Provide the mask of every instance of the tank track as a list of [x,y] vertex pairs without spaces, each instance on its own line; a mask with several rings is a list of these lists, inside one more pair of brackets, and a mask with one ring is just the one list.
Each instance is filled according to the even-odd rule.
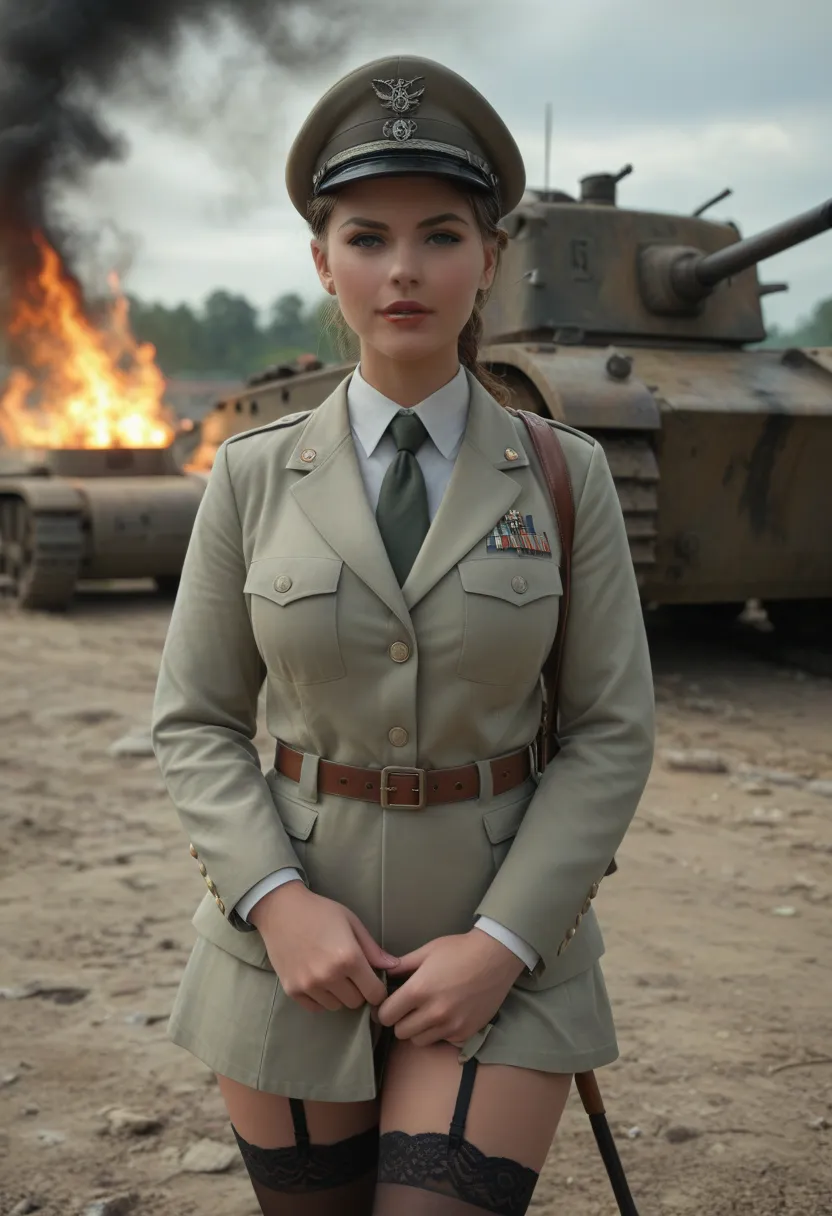
[[594,436],[601,443],[613,476],[623,513],[637,581],[640,587],[646,582],[656,564],[656,546],[658,531],[658,502],[659,476],[658,461],[648,438],[618,433],[599,433]]
[[[65,608],[73,597],[83,557],[83,536],[80,512],[64,501],[60,508],[49,502],[32,502],[22,493],[7,493],[0,489],[0,597],[28,610],[59,610]],[[50,497],[41,493],[33,497],[42,499]]]

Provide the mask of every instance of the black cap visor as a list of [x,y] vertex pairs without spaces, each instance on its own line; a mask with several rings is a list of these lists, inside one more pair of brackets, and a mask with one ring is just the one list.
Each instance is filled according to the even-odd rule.
[[438,153],[403,152],[388,151],[366,155],[335,167],[321,179],[315,190],[316,195],[329,193],[351,182],[371,178],[419,174],[443,177],[460,185],[497,194],[496,187],[483,171],[468,162]]

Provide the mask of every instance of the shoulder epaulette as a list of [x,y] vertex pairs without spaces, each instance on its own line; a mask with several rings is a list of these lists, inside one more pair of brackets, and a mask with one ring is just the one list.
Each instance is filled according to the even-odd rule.
[[228,444],[265,432],[277,429],[283,429],[294,425],[309,418],[314,411],[308,410],[286,415],[262,426],[244,431],[230,437],[226,440]]
[[590,446],[594,446],[597,441],[590,435],[582,431],[572,427],[558,420],[547,417],[545,421],[555,429],[561,430],[587,442]]

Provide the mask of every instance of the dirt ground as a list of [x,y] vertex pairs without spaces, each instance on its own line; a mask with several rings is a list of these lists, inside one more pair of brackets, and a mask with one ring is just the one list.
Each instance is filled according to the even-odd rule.
[[[810,782],[832,779],[832,682],[773,665],[741,651],[658,630],[652,637],[660,723],[659,754],[643,804],[619,855],[620,873],[605,883],[597,903],[607,941],[605,970],[616,1010],[622,1056],[599,1080],[641,1216],[817,1216],[832,1212],[832,791]],[[211,1075],[166,1038],[165,1021],[192,939],[190,915],[204,892],[153,759],[112,756],[109,747],[127,733],[146,728],[168,607],[136,592],[118,597],[86,596],[67,617],[0,615],[0,1136],[0,1214],[183,1216],[194,1212],[240,1216],[258,1211],[238,1163],[220,1172],[200,1172],[190,1148],[204,1138],[217,1143],[219,1160],[234,1143]],[[586,1117],[574,1095],[532,1205],[541,1215],[612,1216],[616,1211]],[[718,774],[674,770],[662,753],[668,749],[716,749],[729,768]],[[119,1129],[112,1107],[124,1107],[148,1121]],[[793,774],[755,776],[742,765]]]

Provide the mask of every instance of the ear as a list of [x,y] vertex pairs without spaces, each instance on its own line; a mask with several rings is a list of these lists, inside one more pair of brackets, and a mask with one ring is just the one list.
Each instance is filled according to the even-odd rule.
[[327,293],[334,296],[336,292],[332,275],[329,269],[328,257],[325,246],[318,239],[313,239],[310,244],[313,259],[318,276],[322,286]]
[[496,242],[490,240],[483,243],[484,259],[484,266],[479,285],[480,290],[486,291],[491,288],[496,273],[498,257],[498,247]]

